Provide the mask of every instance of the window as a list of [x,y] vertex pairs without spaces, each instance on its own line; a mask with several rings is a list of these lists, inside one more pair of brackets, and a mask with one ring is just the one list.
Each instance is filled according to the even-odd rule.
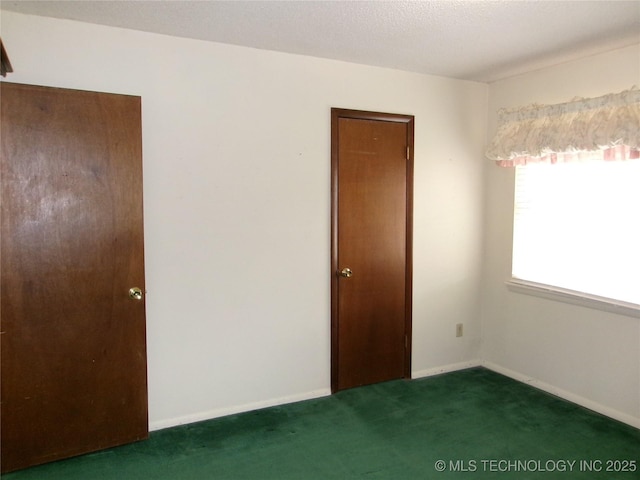
[[640,305],[640,159],[621,161],[573,161],[565,163],[533,163],[516,167],[516,181],[512,272],[514,279],[546,285],[594,296]]
[[633,87],[628,90],[592,98],[575,98],[568,102],[550,105],[533,104],[529,106],[499,110],[497,131],[485,155],[500,167],[516,168],[516,184],[512,276],[509,289],[615,312],[640,317],[640,89]]

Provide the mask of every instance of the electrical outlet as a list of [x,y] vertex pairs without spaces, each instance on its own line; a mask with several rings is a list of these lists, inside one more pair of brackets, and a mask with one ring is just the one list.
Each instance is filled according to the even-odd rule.
[[463,335],[463,325],[462,323],[458,323],[457,325],[456,323],[456,337],[462,337]]

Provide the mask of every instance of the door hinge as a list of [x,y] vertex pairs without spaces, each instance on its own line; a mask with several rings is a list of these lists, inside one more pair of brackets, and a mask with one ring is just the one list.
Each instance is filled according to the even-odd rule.
[[406,148],[406,160],[409,160],[410,158],[410,148],[408,145]]

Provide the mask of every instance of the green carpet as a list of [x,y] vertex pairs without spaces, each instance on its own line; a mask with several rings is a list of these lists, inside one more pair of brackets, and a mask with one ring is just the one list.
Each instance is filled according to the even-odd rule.
[[7,474],[5,480],[183,479],[187,480],[248,479],[300,480],[327,479],[530,479],[640,479],[640,431],[485,369],[476,368],[408,382],[401,380],[344,391],[329,397],[265,409],[153,432],[146,441]]

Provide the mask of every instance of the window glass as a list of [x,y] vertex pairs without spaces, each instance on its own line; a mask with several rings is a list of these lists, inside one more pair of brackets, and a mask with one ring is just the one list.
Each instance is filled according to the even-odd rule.
[[640,304],[640,160],[621,161],[581,161],[553,164],[532,164],[516,167],[516,185],[512,274],[514,278],[539,283],[636,304]]

